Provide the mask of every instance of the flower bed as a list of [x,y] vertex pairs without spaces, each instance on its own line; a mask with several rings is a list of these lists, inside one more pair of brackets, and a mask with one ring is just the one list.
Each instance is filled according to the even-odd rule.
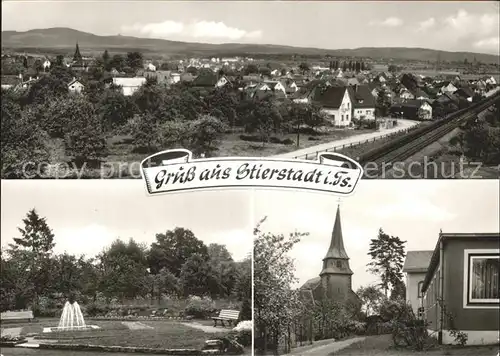
[[0,347],[13,347],[19,344],[26,343],[27,341],[25,337],[21,336],[12,336],[8,335],[0,338]]

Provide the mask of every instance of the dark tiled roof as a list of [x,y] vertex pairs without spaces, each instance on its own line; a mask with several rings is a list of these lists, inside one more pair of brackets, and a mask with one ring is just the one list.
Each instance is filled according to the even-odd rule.
[[217,85],[218,79],[216,74],[208,73],[203,73],[198,76],[193,80],[193,86],[208,87]]
[[433,253],[433,249],[429,251],[408,251],[406,257],[403,268],[403,272],[426,272],[430,262]]
[[332,87],[318,88],[316,89],[313,95],[313,99],[312,100],[316,102],[325,107],[334,108],[340,108],[347,87],[331,86]]
[[464,97],[473,97],[474,95],[474,93],[469,87],[465,86],[457,90],[454,94]]
[[314,290],[321,282],[321,277],[316,277],[314,278],[313,278],[304,283],[300,288],[301,289],[305,289]]
[[371,91],[368,85],[359,85],[357,86],[353,86],[349,87],[349,95],[350,93],[353,108],[375,108],[375,99],[371,92]]

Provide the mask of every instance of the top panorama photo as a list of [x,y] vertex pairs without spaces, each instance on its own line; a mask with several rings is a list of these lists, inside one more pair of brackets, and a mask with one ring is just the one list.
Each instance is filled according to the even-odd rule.
[[364,178],[380,179],[471,178],[498,178],[500,168],[500,103],[499,8],[497,2],[275,2],[145,2],[7,1],[2,5],[1,136],[1,179],[141,178],[140,162],[155,152],[176,148],[189,149],[195,157],[269,157],[285,159],[315,160],[322,152],[337,152],[357,160],[364,168]]

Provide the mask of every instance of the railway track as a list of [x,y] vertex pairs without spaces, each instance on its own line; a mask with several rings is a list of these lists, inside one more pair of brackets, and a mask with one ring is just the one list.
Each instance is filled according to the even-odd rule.
[[[472,118],[492,105],[500,98],[500,93],[498,92],[490,97],[465,109],[460,110],[450,115],[427,126],[415,130],[404,136],[366,153],[361,156],[358,160],[365,169],[365,178],[380,178],[383,174],[389,170],[394,162],[403,162],[410,157],[441,138],[458,127],[464,122]],[[368,163],[370,164],[369,171],[366,169]]]

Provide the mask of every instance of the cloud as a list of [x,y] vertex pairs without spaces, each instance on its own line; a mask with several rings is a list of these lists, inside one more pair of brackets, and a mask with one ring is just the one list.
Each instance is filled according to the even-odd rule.
[[133,25],[129,26],[122,26],[122,32],[127,33],[134,34],[138,34],[149,37],[154,38],[160,38],[172,35],[181,33],[184,29],[183,23],[172,21],[163,21],[165,22],[157,23],[143,24],[137,23]]
[[495,37],[498,38],[498,30],[500,23],[498,14],[490,13],[479,14],[475,13],[470,13],[462,9],[456,13],[445,18],[440,21],[440,28],[436,30],[436,34],[443,42],[459,44],[469,44],[479,49],[490,50],[495,50]]
[[498,37],[490,37],[492,38],[483,39],[478,41],[473,44],[474,47],[480,50],[482,50],[494,53],[499,53],[500,49],[500,38]]
[[153,38],[170,38],[174,36],[181,36],[186,39],[206,39],[235,40],[254,39],[262,37],[262,31],[258,30],[254,31],[250,31],[226,25],[224,22],[206,21],[194,21],[188,24],[168,20],[163,22],[145,24],[137,23],[130,26],[126,25],[121,27],[122,33],[130,35],[138,35]]
[[372,26],[391,27],[398,27],[402,25],[403,25],[403,20],[399,18],[395,17],[389,17],[384,20],[380,21],[374,21],[370,22],[371,27]]
[[192,36],[196,38],[225,38],[233,40],[236,40],[244,38],[257,38],[261,36],[261,31],[256,31],[248,32],[244,30],[228,26],[222,22],[204,21],[200,21],[192,25]]
[[436,22],[437,21],[433,18],[429,18],[429,19],[419,22],[417,30],[418,32],[422,32],[426,31],[435,26]]

